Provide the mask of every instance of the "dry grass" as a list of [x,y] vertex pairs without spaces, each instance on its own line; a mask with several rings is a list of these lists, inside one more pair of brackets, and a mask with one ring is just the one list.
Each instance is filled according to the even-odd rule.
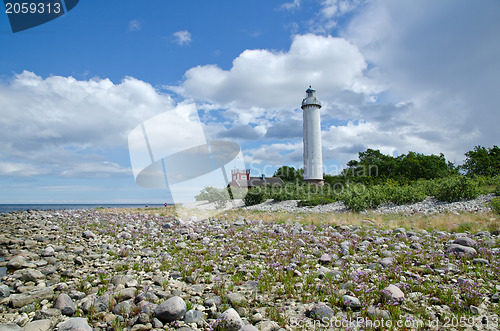
[[385,229],[392,229],[400,227],[416,230],[441,230],[451,232],[461,232],[468,231],[472,233],[485,230],[490,231],[500,229],[500,218],[498,214],[491,213],[461,213],[457,214],[447,213],[428,215],[380,214],[371,212],[365,213],[336,213],[322,214],[257,212],[241,211],[231,212],[236,216],[243,216],[249,219],[261,219],[265,221],[285,222],[296,221],[306,224],[358,225],[367,224],[363,221],[368,220],[374,223],[377,227]]
[[[428,230],[441,230],[451,232],[463,232],[468,231],[472,233],[485,230],[491,231],[500,229],[500,216],[492,212],[488,213],[444,213],[428,215],[380,214],[371,212],[365,213],[323,213],[325,214],[308,213],[265,212],[236,209],[219,213],[216,217],[223,219],[230,220],[236,219],[241,216],[247,219],[269,221],[286,223],[291,222],[299,222],[304,224],[361,225],[366,224],[365,220],[369,220],[374,223],[377,227],[385,229],[391,229],[401,227],[408,229],[419,230],[423,229]],[[110,212],[137,213],[164,216],[178,215],[178,210],[173,206],[166,207],[152,208],[119,208],[101,209],[100,211],[106,213]],[[203,216],[203,214],[197,216]]]

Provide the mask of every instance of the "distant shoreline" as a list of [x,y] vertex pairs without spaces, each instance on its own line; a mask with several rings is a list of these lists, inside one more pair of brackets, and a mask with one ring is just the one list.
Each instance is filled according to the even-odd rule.
[[[105,208],[105,209],[112,208],[146,208],[146,204],[108,204],[104,203],[88,204],[81,203],[83,204],[0,204],[0,213],[5,213],[22,211],[31,210],[73,210]],[[164,207],[164,204],[148,204],[148,208],[155,208]],[[171,207],[171,204],[167,205]]]

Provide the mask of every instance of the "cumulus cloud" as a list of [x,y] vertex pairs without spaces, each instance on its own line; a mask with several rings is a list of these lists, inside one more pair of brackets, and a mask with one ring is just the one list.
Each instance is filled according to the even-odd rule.
[[[491,146],[500,139],[497,125],[500,121],[500,112],[498,112],[497,81],[500,74],[500,65],[497,59],[500,54],[500,46],[496,32],[500,29],[500,23],[496,18],[500,10],[500,4],[496,1],[486,1],[473,5],[466,1],[412,1],[372,1],[355,17],[349,26],[341,35],[357,46],[370,65],[377,69],[372,72],[374,79],[386,86],[385,100],[395,105],[402,102],[408,105],[403,123],[396,131],[400,131],[404,139],[399,142],[399,148],[433,152],[444,152],[448,158],[462,160],[464,152],[479,144]],[[380,119],[377,124],[384,125]]]
[[302,138],[303,132],[303,124],[302,119],[298,119],[290,118],[288,119],[286,118],[283,120],[272,123],[267,129],[266,133],[265,138],[278,139],[285,139]]
[[251,140],[255,140],[260,138],[261,136],[252,126],[248,125],[234,125],[229,129],[225,131],[221,131],[218,135],[219,137],[224,138],[240,139]]
[[191,34],[189,31],[185,30],[179,30],[181,31],[174,32],[173,35],[173,42],[181,46],[188,45],[189,45],[192,40]]
[[246,160],[245,161],[251,168],[257,165],[268,165],[278,167],[291,162],[295,162],[301,166],[302,166],[303,155],[302,142],[290,142],[286,143],[281,143],[263,144],[255,148],[251,148],[245,151]]
[[[130,130],[148,118],[172,108],[173,103],[169,96],[158,93],[150,84],[130,77],[126,78],[117,85],[107,79],[76,80],[72,77],[54,76],[43,78],[31,72],[25,71],[14,76],[11,81],[0,85],[0,103],[2,107],[2,120],[0,124],[0,144],[3,173],[9,172],[14,175],[33,175],[40,171],[40,167],[53,173],[63,173],[67,176],[81,172],[84,168],[91,169],[89,163],[100,164],[94,169],[110,173],[123,173],[129,170],[103,163],[102,154],[114,148],[126,148],[127,136]],[[14,169],[16,164],[19,170],[7,170]]]
[[215,65],[197,66],[187,71],[182,86],[173,89],[182,95],[217,104],[224,108],[261,109],[268,109],[272,108],[285,109],[297,106],[297,98],[303,95],[308,84],[312,84],[319,90],[334,92],[347,89],[358,91],[365,89],[371,90],[363,77],[363,72],[366,68],[366,62],[357,48],[344,39],[327,36],[308,34],[295,36],[289,50],[285,52],[277,52],[264,49],[246,50],[235,59],[231,70],[224,70]]

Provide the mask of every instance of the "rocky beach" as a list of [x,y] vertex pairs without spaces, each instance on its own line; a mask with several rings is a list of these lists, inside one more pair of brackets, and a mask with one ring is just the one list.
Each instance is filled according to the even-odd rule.
[[[20,211],[0,215],[0,330],[282,330],[499,330],[500,244],[498,217],[484,204],[492,197],[482,196],[476,200],[446,205],[428,199],[416,206],[383,206],[370,214],[354,214],[355,222],[314,222],[307,220],[312,211],[335,218],[342,206],[336,205],[298,210],[295,202],[269,203],[222,213],[207,219],[196,217],[183,218],[175,215],[175,209]],[[447,215],[452,218],[468,213],[483,220],[482,229],[472,231],[465,222],[457,231],[386,224],[372,218],[375,213],[401,213],[407,215]]]

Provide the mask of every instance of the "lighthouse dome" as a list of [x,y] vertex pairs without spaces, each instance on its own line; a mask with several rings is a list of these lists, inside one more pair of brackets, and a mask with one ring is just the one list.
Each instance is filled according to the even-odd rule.
[[309,87],[306,91],[307,96],[303,99],[301,108],[303,108],[307,106],[316,106],[320,108],[321,108],[321,103],[317,98],[315,94],[316,90],[314,90],[310,85]]

